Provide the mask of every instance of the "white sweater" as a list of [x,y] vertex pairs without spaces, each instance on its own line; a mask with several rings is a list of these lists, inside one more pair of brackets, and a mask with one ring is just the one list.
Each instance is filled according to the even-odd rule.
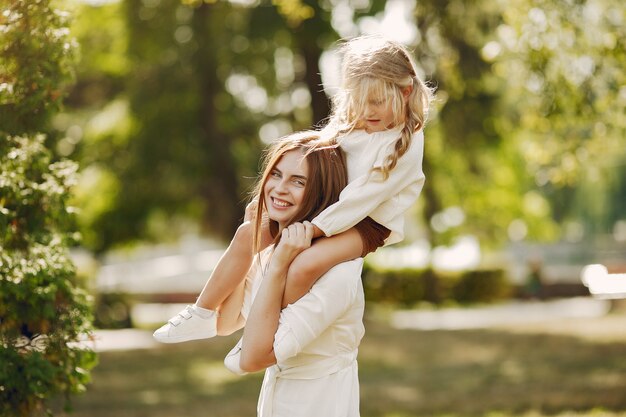
[[402,241],[404,234],[404,213],[416,200],[421,192],[425,179],[422,169],[424,138],[422,129],[414,134],[409,148],[405,154],[399,158],[396,167],[389,172],[389,176],[385,181],[380,172],[372,172],[372,168],[383,166],[386,157],[393,152],[393,147],[400,134],[402,126],[381,132],[369,133],[362,130],[352,131],[339,139],[339,144],[346,154],[349,183],[340,194],[339,201],[327,208],[312,221],[328,237],[347,230],[368,216],[392,231],[385,242],[385,246]]

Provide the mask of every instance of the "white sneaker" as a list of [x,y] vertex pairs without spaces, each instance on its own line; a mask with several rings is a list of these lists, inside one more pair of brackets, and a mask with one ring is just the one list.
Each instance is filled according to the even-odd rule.
[[216,336],[217,332],[217,314],[213,311],[206,310],[209,314],[197,310],[195,305],[189,305],[183,310],[173,317],[164,325],[158,329],[153,333],[153,337],[158,341],[162,343],[177,343],[194,340],[210,338]]
[[240,366],[240,362],[242,346],[242,340],[241,338],[232,350],[228,353],[224,360],[224,363],[227,369],[234,373],[238,375],[246,375],[248,372],[243,371]]

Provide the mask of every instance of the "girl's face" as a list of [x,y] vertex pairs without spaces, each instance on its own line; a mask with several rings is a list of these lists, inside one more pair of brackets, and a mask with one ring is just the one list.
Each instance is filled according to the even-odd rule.
[[298,211],[304,198],[305,190],[308,178],[308,163],[301,150],[295,149],[285,153],[272,169],[263,188],[263,194],[269,218],[274,221],[278,222],[280,229],[288,225],[288,223]]
[[368,133],[379,132],[391,128],[393,128],[396,122],[395,116],[393,111],[392,100],[383,98],[369,98],[366,104],[364,116],[364,120],[362,121],[363,127]]

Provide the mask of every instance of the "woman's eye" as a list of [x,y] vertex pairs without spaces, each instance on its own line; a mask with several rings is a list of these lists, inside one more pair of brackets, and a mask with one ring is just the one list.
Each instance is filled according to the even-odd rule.
[[272,171],[270,175],[275,178],[280,178],[280,173],[276,171]]
[[302,180],[294,180],[295,184],[301,187],[304,187],[305,186],[305,182]]

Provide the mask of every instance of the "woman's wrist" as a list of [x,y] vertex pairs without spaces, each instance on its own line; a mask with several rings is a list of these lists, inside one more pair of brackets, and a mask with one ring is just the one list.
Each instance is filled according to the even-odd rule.
[[290,263],[287,262],[281,259],[272,259],[268,268],[268,276],[273,279],[281,282],[286,280],[288,269]]

